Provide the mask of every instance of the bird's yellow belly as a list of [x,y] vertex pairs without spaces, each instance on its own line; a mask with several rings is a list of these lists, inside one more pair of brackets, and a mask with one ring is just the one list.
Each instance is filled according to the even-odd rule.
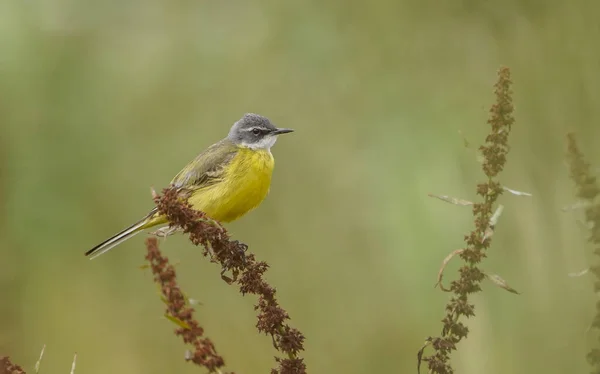
[[213,185],[196,191],[190,196],[189,201],[193,208],[204,212],[213,219],[223,222],[229,222],[235,220],[259,205],[267,195],[269,191],[274,163],[273,157],[269,151],[263,150],[254,150],[241,148],[229,165],[222,180]]

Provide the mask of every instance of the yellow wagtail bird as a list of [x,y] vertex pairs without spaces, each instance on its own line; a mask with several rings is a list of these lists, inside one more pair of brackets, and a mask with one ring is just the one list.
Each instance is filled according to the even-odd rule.
[[[274,126],[268,118],[255,114],[247,113],[232,126],[227,137],[207,148],[181,170],[171,181],[171,186],[186,192],[189,202],[194,209],[204,212],[210,217],[221,222],[229,222],[234,221],[259,205],[269,192],[274,162],[270,149],[276,142],[278,135],[292,132],[294,130]],[[94,258],[106,252],[145,229],[168,223],[167,219],[154,208],[144,218],[89,250],[84,255]]]

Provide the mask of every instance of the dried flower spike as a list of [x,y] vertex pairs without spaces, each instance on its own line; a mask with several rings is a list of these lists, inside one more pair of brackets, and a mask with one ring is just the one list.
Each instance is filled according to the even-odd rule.
[[[242,294],[254,294],[258,296],[258,301],[254,308],[258,311],[258,321],[256,325],[258,331],[270,335],[277,350],[285,354],[285,358],[276,357],[277,367],[271,373],[286,374],[306,374],[306,367],[302,358],[298,357],[299,352],[304,350],[304,336],[300,331],[288,325],[289,315],[279,304],[276,297],[276,290],[265,281],[263,277],[269,266],[264,262],[256,260],[254,255],[248,252],[245,244],[230,239],[227,231],[217,222],[211,219],[204,214],[193,209],[181,196],[179,190],[172,188],[162,190],[162,195],[157,195],[154,199],[159,211],[167,217],[173,228],[178,227],[188,234],[191,242],[204,248],[203,254],[221,266],[221,278],[229,284],[237,283]],[[148,246],[156,246],[156,242],[149,241]]]
[[208,338],[204,337],[204,330],[193,317],[194,308],[190,307],[183,293],[177,283],[175,269],[169,262],[167,258],[161,254],[158,245],[158,239],[153,237],[146,240],[147,253],[146,258],[149,262],[156,283],[160,286],[162,295],[167,306],[166,317],[177,324],[179,326],[175,331],[176,335],[182,336],[184,342],[193,346],[194,348],[193,352],[188,356],[188,360],[200,366],[207,368],[209,372],[214,373],[225,364],[223,358],[218,355],[212,342]]
[[[447,257],[438,275],[438,283],[441,281],[445,264],[454,256],[458,255],[464,261],[464,265],[459,269],[459,278],[451,282],[449,290],[453,295],[446,307],[446,314],[442,321],[443,325],[441,336],[428,338],[418,354],[418,371],[422,361],[427,363],[429,373],[444,374],[450,374],[454,372],[449,362],[451,352],[456,350],[456,345],[468,335],[468,328],[460,321],[461,317],[467,318],[475,315],[475,307],[469,300],[469,295],[481,290],[480,284],[487,275],[477,266],[486,256],[486,251],[490,245],[495,223],[501,209],[494,209],[497,199],[506,189],[495,179],[505,166],[507,154],[509,150],[508,137],[514,121],[512,114],[513,110],[510,72],[508,68],[501,68],[498,74],[498,80],[495,86],[496,103],[492,107],[490,111],[491,116],[487,123],[491,126],[491,130],[484,143],[479,149],[483,157],[482,164],[483,172],[487,177],[487,181],[477,185],[477,194],[483,198],[482,202],[472,204],[475,228],[472,232],[465,236],[466,247],[453,253]],[[433,347],[434,353],[428,356],[424,356],[424,350],[428,347]]]
[[[589,232],[588,241],[595,247],[593,252],[596,256],[600,256],[600,187],[589,163],[586,162],[583,155],[578,146],[573,133],[567,135],[567,159],[570,170],[570,176],[576,186],[576,196],[580,199],[580,203],[585,213],[585,222]],[[593,369],[592,373],[596,374],[600,374],[600,349],[594,347],[587,355],[587,360]],[[597,292],[597,284],[600,284],[600,267],[598,257],[596,257],[596,263],[590,266],[589,270],[596,277],[595,286]],[[600,329],[600,303],[596,303],[596,313],[592,323],[592,328]],[[574,274],[577,276],[587,273],[587,269],[579,274]]]

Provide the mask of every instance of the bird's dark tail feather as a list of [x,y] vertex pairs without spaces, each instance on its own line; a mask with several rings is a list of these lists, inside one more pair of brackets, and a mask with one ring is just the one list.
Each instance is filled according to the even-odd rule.
[[90,256],[90,259],[93,259],[105,253],[116,246],[122,243],[128,239],[134,236],[145,228],[145,226],[149,221],[155,213],[155,209],[139,221],[104,241],[86,252],[85,253],[86,256]]

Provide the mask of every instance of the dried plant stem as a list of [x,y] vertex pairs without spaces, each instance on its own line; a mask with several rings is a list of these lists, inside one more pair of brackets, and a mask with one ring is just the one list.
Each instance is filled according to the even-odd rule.
[[76,364],[77,357],[77,353],[75,353],[73,358],[70,374],[75,374]]
[[44,344],[41,350],[39,358],[35,365],[34,369],[36,374],[39,373],[41,362],[43,358],[45,351],[46,345]]
[[[589,235],[588,240],[594,247],[594,253],[596,256],[596,262],[588,268],[595,277],[594,290],[596,295],[600,290],[600,187],[589,163],[586,162],[583,155],[578,146],[574,134],[567,134],[567,158],[570,170],[570,175],[576,186],[576,195],[581,201],[585,214],[586,225],[589,229]],[[587,360],[593,369],[592,374],[600,374],[600,348],[593,348],[587,355]],[[592,322],[591,327],[596,329],[600,329],[600,302],[596,302],[596,314]]]
[[156,283],[160,286],[163,298],[167,306],[166,317],[177,324],[178,328],[175,331],[176,335],[182,336],[184,342],[194,347],[194,351],[185,358],[199,366],[207,368],[210,372],[215,373],[225,364],[223,358],[218,355],[212,342],[208,338],[204,337],[204,330],[193,317],[194,308],[190,307],[183,293],[177,283],[175,270],[174,266],[170,264],[167,258],[161,254],[158,245],[158,239],[153,237],[146,240],[147,253],[146,258],[149,262]]
[[[469,329],[460,321],[461,317],[471,317],[475,315],[475,307],[469,300],[469,295],[481,291],[480,283],[487,275],[477,266],[486,256],[486,251],[489,247],[494,230],[495,222],[501,211],[499,208],[494,214],[494,207],[498,198],[506,189],[495,179],[505,166],[508,149],[508,136],[514,122],[512,115],[513,111],[510,72],[508,68],[501,68],[498,74],[498,80],[495,86],[496,103],[490,109],[491,117],[488,122],[492,129],[485,140],[485,144],[479,148],[483,158],[482,168],[487,178],[486,182],[477,185],[477,194],[483,198],[483,202],[472,204],[475,228],[471,233],[465,236],[466,247],[453,253],[446,258],[445,263],[458,254],[465,264],[459,269],[459,279],[451,282],[449,290],[453,295],[446,307],[446,316],[442,319],[443,327],[440,336],[427,338],[426,343],[418,353],[418,370],[422,361],[426,362],[430,373],[449,374],[454,372],[449,362],[451,352],[456,350],[456,344],[466,337]],[[430,345],[434,351],[432,355],[423,357],[424,351]],[[438,275],[438,284],[442,279],[443,267]],[[471,205],[471,202],[467,202],[458,205]]]
[[[203,254],[221,266],[221,278],[229,284],[237,283],[242,294],[254,294],[258,296],[258,303],[254,306],[258,313],[258,321],[256,325],[259,332],[271,335],[275,349],[285,354],[286,358],[276,357],[277,368],[272,369],[271,374],[306,374],[306,367],[302,358],[298,355],[303,349],[304,336],[300,331],[290,326],[286,321],[290,319],[289,315],[279,304],[276,297],[276,290],[264,280],[264,274],[269,266],[264,262],[256,260],[254,255],[248,252],[246,244],[230,240],[228,233],[219,223],[209,218],[203,213],[193,209],[179,190],[172,188],[162,190],[162,195],[155,195],[154,199],[159,211],[166,216],[172,228],[180,228],[184,233],[188,234],[191,242],[204,248]],[[152,246],[157,248],[156,239],[150,239],[147,243],[149,252]],[[221,365],[214,365],[214,370]]]

